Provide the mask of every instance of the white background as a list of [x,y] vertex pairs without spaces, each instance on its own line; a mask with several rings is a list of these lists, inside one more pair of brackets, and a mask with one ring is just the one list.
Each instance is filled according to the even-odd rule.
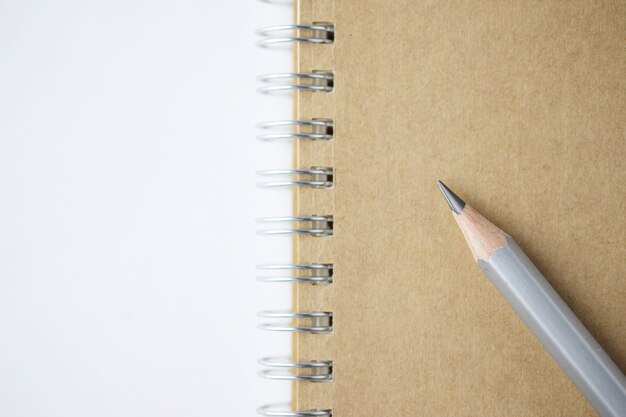
[[86,0],[0,0],[0,417],[44,416],[252,416],[258,404],[289,399],[289,384],[258,379],[257,357],[289,352],[289,337],[257,331],[256,310],[289,307],[289,288],[279,284],[256,284],[254,264],[289,260],[289,239],[256,237],[255,217],[291,213],[290,193],[256,189],[256,169],[290,167],[291,145],[260,143],[254,139],[256,122],[290,117],[291,100],[255,94],[258,73],[290,70],[292,56],[286,51],[267,51],[254,46],[256,27],[291,22],[292,8],[247,0],[228,1]]

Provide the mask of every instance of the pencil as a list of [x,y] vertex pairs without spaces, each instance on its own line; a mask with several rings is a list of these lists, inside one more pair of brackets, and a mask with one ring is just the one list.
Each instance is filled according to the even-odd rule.
[[439,180],[438,185],[446,200],[479,266],[510,304],[529,328],[578,388],[601,417],[611,417],[626,416],[626,378],[589,332],[551,286],[546,279],[510,236],[505,233],[467,204]]

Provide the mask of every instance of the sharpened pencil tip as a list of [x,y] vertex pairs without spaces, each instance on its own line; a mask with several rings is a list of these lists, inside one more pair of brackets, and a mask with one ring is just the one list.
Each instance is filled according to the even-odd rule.
[[437,184],[440,190],[444,196],[451,210],[457,214],[461,212],[465,206],[465,202],[447,187],[442,181],[438,181]]

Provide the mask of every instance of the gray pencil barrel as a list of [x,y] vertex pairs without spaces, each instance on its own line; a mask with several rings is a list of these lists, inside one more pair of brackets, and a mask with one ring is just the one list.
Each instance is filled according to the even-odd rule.
[[507,246],[495,250],[489,260],[478,259],[478,264],[520,316],[526,324],[583,394],[601,417],[611,417],[626,416],[626,379],[624,375],[551,286],[541,273],[513,240],[507,236]]

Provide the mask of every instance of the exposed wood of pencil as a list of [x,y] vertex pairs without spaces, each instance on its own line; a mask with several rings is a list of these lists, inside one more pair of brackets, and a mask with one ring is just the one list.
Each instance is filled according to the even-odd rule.
[[506,240],[507,234],[497,227],[469,205],[466,205],[460,213],[453,215],[463,233],[473,255],[476,260],[480,259],[489,260],[496,249],[507,246]]

